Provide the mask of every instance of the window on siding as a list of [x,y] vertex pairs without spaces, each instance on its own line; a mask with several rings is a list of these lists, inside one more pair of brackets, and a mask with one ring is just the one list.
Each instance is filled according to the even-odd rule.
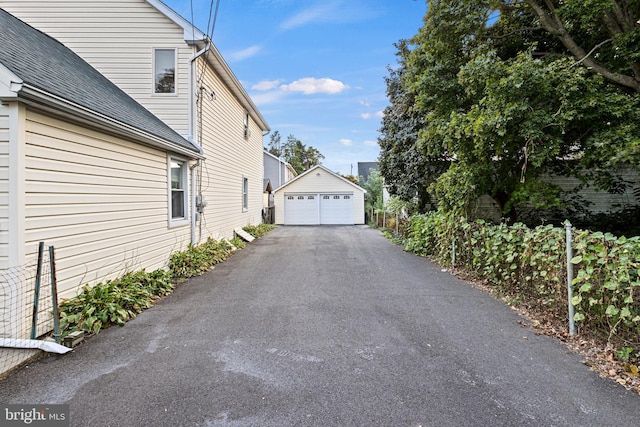
[[330,199],[330,196],[326,195],[325,196],[324,194],[323,199],[327,200],[325,199]]
[[340,196],[335,196],[332,198],[336,199],[340,199]]
[[159,94],[175,94],[176,92],[175,80],[176,58],[175,49],[154,49],[154,93]]
[[173,221],[188,220],[188,177],[187,173],[188,169],[188,165],[186,161],[181,159],[170,158],[170,219]]
[[249,211],[248,210],[248,178],[244,177],[243,176],[242,189],[242,206],[243,212]]
[[245,109],[243,119],[244,134],[244,138],[247,139],[249,138],[251,134],[249,128],[249,114]]
[[287,199],[290,200],[294,200],[294,197],[292,196],[288,196]]
[[304,200],[304,196],[298,196],[298,200]]
[[344,199],[350,199],[350,196],[346,195],[345,197],[344,195]]
[[313,196],[308,196],[309,201],[310,200],[314,200],[316,198]]

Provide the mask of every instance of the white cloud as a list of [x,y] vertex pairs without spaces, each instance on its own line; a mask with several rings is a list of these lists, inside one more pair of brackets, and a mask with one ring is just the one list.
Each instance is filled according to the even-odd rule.
[[271,104],[275,103],[280,101],[282,97],[282,92],[276,91],[268,91],[270,92],[265,92],[253,95],[250,97],[257,106]]
[[280,89],[285,92],[300,92],[306,95],[319,93],[330,94],[335,94],[340,93],[348,89],[347,85],[340,81],[328,78],[322,78],[318,79],[314,78],[302,78],[289,84],[281,85]]
[[261,81],[251,87],[251,89],[261,91],[266,91],[276,89],[281,82],[280,80],[264,80],[266,81]]
[[360,102],[359,100],[359,104],[365,107],[370,107],[371,105],[371,103],[367,101],[363,100],[361,100]]
[[254,45],[247,48],[237,51],[231,53],[226,55],[227,60],[232,61],[241,61],[247,59],[256,55],[262,50],[262,46],[258,45]]
[[384,116],[384,110],[383,112],[382,110],[377,112],[376,111],[375,116],[379,118],[383,118]]
[[377,141],[371,140],[365,140],[363,143],[364,145],[369,146],[376,146],[377,148],[378,144]]
[[363,119],[366,120],[370,118],[371,116],[371,114],[369,113],[363,113],[359,116]]
[[319,23],[338,23],[361,22],[365,21],[379,15],[382,12],[373,8],[366,2],[357,2],[353,0],[334,0],[332,1],[324,0],[316,4],[316,5],[300,11],[283,22],[279,26],[281,30],[291,30],[308,24]]
[[280,26],[281,29],[288,30],[303,26],[309,23],[318,22],[324,22],[329,21],[336,16],[335,10],[335,3],[333,4],[321,4],[309,9],[302,10],[290,18],[283,22]]
[[353,145],[353,141],[349,139],[341,139],[339,140],[340,144],[341,144],[345,146],[351,146]]

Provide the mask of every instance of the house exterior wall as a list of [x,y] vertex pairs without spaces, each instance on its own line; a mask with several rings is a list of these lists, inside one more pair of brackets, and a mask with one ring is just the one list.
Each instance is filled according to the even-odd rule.
[[81,285],[94,283],[117,277],[128,271],[165,267],[171,253],[185,249],[190,240],[190,225],[169,228],[169,210],[167,153],[37,113],[29,110],[26,123],[25,220],[26,259],[36,259],[38,241],[55,247],[59,296],[63,298],[75,296]]
[[286,169],[284,163],[268,154],[263,152],[264,160],[264,177],[270,180],[273,188],[275,189],[282,185],[286,182],[285,169]]
[[4,268],[8,267],[9,237],[8,233],[9,207],[9,114],[9,106],[0,103],[0,268]]
[[[183,30],[144,0],[112,0],[104,3],[91,0],[0,0],[0,7],[20,19],[63,43],[154,114],[183,136],[188,136],[190,99],[189,89],[190,73],[190,61],[195,49],[185,44]],[[177,51],[176,94],[153,94],[153,52],[155,48],[171,48]]]
[[275,224],[284,224],[284,216],[285,194],[292,193],[301,193],[326,194],[346,192],[353,193],[354,224],[364,224],[364,191],[351,184],[320,168],[318,168],[290,183],[276,191],[274,196],[275,210]]
[[[249,117],[249,137],[245,138],[244,131],[245,110],[233,94],[208,67],[200,63],[196,69],[203,70],[202,83],[209,90],[213,90],[216,94],[214,99],[202,97],[202,142],[202,147],[206,156],[202,170],[202,191],[207,203],[202,224],[203,234],[201,240],[211,237],[217,239],[233,237],[233,229],[251,224],[256,225],[262,222],[263,194],[263,159],[262,132],[259,126]],[[249,187],[248,209],[243,212],[242,189],[243,178],[247,178]],[[202,57],[197,60],[203,62],[206,58]]]

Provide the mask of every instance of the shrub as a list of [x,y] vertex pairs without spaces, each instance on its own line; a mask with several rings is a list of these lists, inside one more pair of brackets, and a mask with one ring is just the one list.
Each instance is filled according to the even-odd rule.
[[[559,321],[568,317],[565,229],[548,225],[531,229],[519,223],[509,226],[503,224],[491,225],[479,220],[472,223],[437,212],[411,216],[409,236],[404,249],[422,255],[430,255],[443,265],[452,265],[482,279],[488,285],[511,299],[541,312],[549,313]],[[626,238],[600,232],[574,231],[573,263],[577,269],[573,283],[575,319],[582,330],[616,340],[615,344],[639,346],[638,337],[640,330],[640,281],[640,237]]]
[[219,241],[209,238],[206,242],[197,246],[189,245],[186,251],[173,253],[169,261],[169,268],[174,279],[182,280],[203,274],[207,271],[214,265],[228,258],[233,252],[233,245],[225,240]]
[[261,224],[256,226],[252,225],[247,225],[242,229],[253,236],[253,237],[258,238],[266,235],[270,231],[277,227],[271,224]]
[[60,315],[60,328],[63,336],[78,330],[96,334],[102,329],[114,324],[122,325],[147,308],[151,307],[157,299],[172,292],[174,287],[169,272],[160,269],[149,273],[145,271],[129,272],[117,279],[98,284],[92,287],[84,286],[82,292],[75,297],[64,301],[59,305]]

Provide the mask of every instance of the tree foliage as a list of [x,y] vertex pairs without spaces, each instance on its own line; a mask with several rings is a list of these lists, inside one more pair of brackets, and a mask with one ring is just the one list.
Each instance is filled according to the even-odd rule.
[[368,212],[373,209],[375,211],[381,211],[384,209],[383,190],[383,178],[379,171],[375,169],[370,169],[370,173],[366,180],[361,179],[360,186],[366,190],[365,199],[365,211]]
[[277,157],[281,157],[293,167],[295,171],[299,174],[319,164],[324,157],[320,151],[312,146],[307,146],[291,134],[287,137],[287,141],[283,144],[281,142],[281,136],[279,131],[274,131],[271,135],[268,145],[268,152]]
[[429,186],[445,210],[463,211],[470,201],[483,194],[489,194],[509,218],[517,220],[519,207],[525,205],[545,208],[562,206],[563,192],[543,177],[553,174],[573,175],[595,182],[603,189],[620,184],[615,178],[615,166],[623,162],[640,165],[640,23],[640,0],[623,0],[452,0],[430,2],[423,26],[410,43],[402,42],[397,45],[399,65],[387,79],[387,91],[391,104],[386,110],[379,142],[381,146],[380,167],[392,192],[406,198],[420,196],[418,187]]

